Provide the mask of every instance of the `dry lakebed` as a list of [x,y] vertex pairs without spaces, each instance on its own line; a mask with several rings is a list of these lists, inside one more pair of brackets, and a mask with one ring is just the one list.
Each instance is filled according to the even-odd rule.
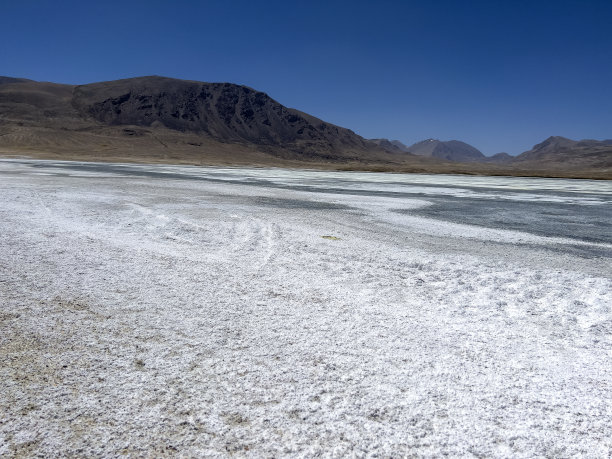
[[146,165],[3,159],[0,168],[0,457],[226,456],[281,457],[437,457],[442,455],[488,457],[609,457],[612,452],[612,187],[611,181],[316,171],[280,169]]

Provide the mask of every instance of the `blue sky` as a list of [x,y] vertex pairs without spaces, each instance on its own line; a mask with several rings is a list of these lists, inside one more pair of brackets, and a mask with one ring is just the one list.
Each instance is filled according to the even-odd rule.
[[3,3],[0,13],[0,75],[76,84],[151,74],[205,81],[226,81],[247,85],[265,92],[278,101],[354,131],[363,136],[398,139],[409,144],[427,138],[464,140],[489,154],[505,151],[516,155],[553,134],[574,138],[612,138],[612,1],[400,1],[237,1],[233,2],[109,1],[102,2],[23,0]]

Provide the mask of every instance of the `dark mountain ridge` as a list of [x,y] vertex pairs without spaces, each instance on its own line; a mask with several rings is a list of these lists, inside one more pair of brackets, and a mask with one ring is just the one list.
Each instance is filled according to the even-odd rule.
[[137,126],[147,128],[159,127],[203,136],[222,142],[277,147],[306,154],[319,155],[357,156],[367,152],[386,154],[385,150],[367,141],[353,132],[296,110],[285,107],[265,94],[247,87],[226,83],[206,83],[151,76],[75,86],[35,82],[28,80],[5,78],[0,79],[0,112],[5,121],[27,122],[40,127],[81,128],[93,128],[95,124],[109,126]]
[[226,83],[206,83],[178,80],[160,77],[137,78],[74,87],[72,104],[81,114],[88,115],[100,122],[111,125],[126,125],[149,126],[159,122],[169,129],[205,134],[223,142],[244,142],[262,145],[277,145],[306,147],[321,144],[336,150],[350,149],[363,150],[373,147],[363,139],[350,130],[333,125],[299,111],[285,107],[265,94],[247,87]]

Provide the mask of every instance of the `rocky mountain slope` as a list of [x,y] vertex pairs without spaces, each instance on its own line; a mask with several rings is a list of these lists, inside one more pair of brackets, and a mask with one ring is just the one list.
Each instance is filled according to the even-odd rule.
[[82,143],[85,148],[93,135],[109,137],[109,142],[100,141],[100,145],[117,145],[122,138],[128,138],[132,144],[182,144],[197,147],[222,149],[230,144],[286,159],[313,160],[395,161],[389,151],[364,139],[350,130],[331,124],[299,111],[285,107],[265,94],[247,87],[226,83],[207,83],[152,76],[75,86],[40,82],[5,77],[0,80],[0,145],[65,146]]
[[263,93],[247,87],[226,83],[204,83],[157,77],[139,78],[78,86],[73,89],[72,105],[83,115],[109,125],[132,125],[148,127],[158,123],[171,130],[204,134],[223,142],[241,142],[259,145],[280,146],[314,154],[321,150],[340,154],[348,151],[359,152],[371,150],[373,146],[350,130],[333,125],[299,111],[285,107]]

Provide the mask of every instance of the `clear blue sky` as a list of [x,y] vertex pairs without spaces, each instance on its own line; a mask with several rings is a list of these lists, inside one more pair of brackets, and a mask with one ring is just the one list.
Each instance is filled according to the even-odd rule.
[[553,134],[574,138],[612,138],[612,1],[403,1],[200,1],[85,1],[3,0],[0,10],[0,75],[76,84],[151,74],[205,81],[230,81],[262,90],[280,102],[350,129],[365,137],[386,137],[410,143],[429,138],[466,140],[487,154],[505,151],[516,155]]

